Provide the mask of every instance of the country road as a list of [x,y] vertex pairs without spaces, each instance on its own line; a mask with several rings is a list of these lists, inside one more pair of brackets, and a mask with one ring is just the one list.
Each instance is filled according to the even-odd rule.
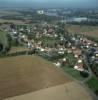
[[83,79],[83,83],[85,83],[91,79],[93,75],[93,73],[91,69],[87,60],[87,59],[86,55],[83,55],[84,62],[86,65],[88,69],[88,73],[89,75],[84,81]]

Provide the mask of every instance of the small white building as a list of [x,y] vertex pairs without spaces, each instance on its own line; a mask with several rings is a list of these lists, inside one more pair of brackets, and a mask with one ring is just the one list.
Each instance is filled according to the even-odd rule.
[[60,68],[61,64],[61,63],[59,62],[53,64],[59,68]]
[[81,59],[79,59],[74,67],[74,69],[75,69],[79,71],[84,71],[83,62]]
[[42,15],[44,14],[44,10],[39,10],[38,9],[37,14]]
[[59,48],[58,53],[59,54],[64,54],[65,52],[63,48]]

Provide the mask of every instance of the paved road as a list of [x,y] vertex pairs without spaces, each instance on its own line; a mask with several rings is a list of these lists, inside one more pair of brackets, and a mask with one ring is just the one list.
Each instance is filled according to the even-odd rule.
[[84,53],[83,56],[84,62],[88,68],[88,72],[89,76],[87,78],[80,82],[80,83],[92,96],[94,100],[98,100],[98,97],[93,93],[95,92],[92,92],[90,88],[89,88],[84,84],[87,82],[92,78],[93,74],[92,70],[91,69],[87,60],[87,57]]
[[83,54],[84,63],[85,63],[88,68],[88,72],[89,76],[84,80],[83,79],[83,83],[85,83],[91,79],[93,75],[93,73],[91,69],[87,60],[87,59],[86,55]]

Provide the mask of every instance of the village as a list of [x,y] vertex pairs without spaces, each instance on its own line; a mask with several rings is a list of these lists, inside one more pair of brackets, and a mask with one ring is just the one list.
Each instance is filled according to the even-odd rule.
[[98,100],[98,0],[1,0],[0,3],[0,100]]
[[[16,40],[18,44],[23,44],[28,50],[27,54],[35,54],[33,53],[40,55],[49,59],[52,60],[57,67],[66,66],[67,62],[68,63],[75,69],[79,71],[87,71],[86,65],[84,65],[84,60],[83,55],[87,57],[87,59],[90,63],[91,64],[95,65],[97,64],[98,56],[98,44],[95,42],[86,38],[85,34],[78,34],[68,33],[65,28],[63,24],[61,23],[62,26],[55,24],[54,25],[52,24],[45,23],[39,24],[39,23],[32,26],[23,26],[25,27],[12,25],[11,24],[11,28],[9,33],[12,39],[12,40]],[[97,75],[97,72],[94,73]],[[69,60],[73,59],[72,60],[72,61]]]
[[[3,47],[3,45],[0,46],[0,52],[1,56],[0,57],[14,56],[23,55],[36,55],[40,56],[46,60],[50,62],[58,68],[60,68],[64,70],[64,72],[71,76],[73,78],[78,80],[82,83],[87,83],[93,76],[97,78],[98,78],[98,67],[97,69],[98,63],[98,45],[95,41],[89,40],[85,34],[83,33],[80,34],[76,33],[77,34],[70,33],[67,31],[66,26],[64,23],[56,23],[52,24],[45,22],[42,22],[38,23],[34,23],[31,25],[20,25],[10,24],[1,28],[1,33],[2,31],[7,33],[8,47]],[[93,91],[97,94],[96,95],[98,94],[98,90],[96,89]]]

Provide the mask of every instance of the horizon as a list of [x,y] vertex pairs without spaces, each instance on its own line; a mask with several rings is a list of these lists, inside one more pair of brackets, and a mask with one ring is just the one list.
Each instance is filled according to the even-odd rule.
[[17,7],[21,8],[19,7],[32,8],[98,8],[98,4],[97,6],[98,2],[98,0],[59,0],[61,1],[55,0],[27,0],[29,1],[25,0],[0,0],[0,8],[5,8],[10,7],[15,8],[13,7]]

